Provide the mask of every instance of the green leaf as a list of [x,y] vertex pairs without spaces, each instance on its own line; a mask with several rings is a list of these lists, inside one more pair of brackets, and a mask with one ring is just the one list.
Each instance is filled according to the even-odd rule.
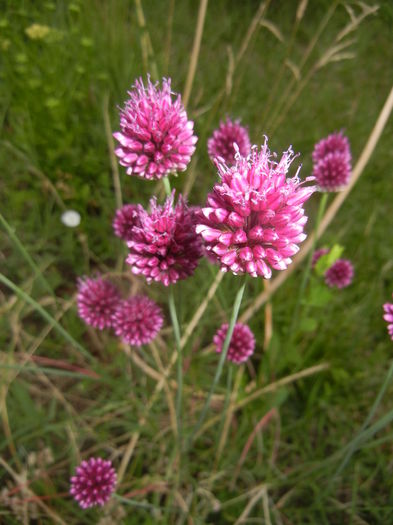
[[340,258],[344,250],[344,249],[341,245],[335,244],[330,250],[328,254],[321,256],[318,260],[315,266],[315,271],[318,276],[323,276],[328,269],[333,265],[336,260]]

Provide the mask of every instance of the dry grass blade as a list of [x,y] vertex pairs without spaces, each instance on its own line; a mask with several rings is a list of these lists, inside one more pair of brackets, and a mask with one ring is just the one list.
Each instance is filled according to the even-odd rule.
[[[392,88],[379,115],[377,120],[364,148],[353,170],[350,182],[346,189],[337,195],[328,209],[325,214],[318,229],[318,233],[317,240],[321,237],[337,213],[365,168],[378,142],[393,109],[393,88]],[[274,279],[271,282],[270,288],[260,293],[252,304],[242,315],[238,321],[246,323],[286,280],[295,270],[307,255],[314,245],[314,235],[311,234],[294,260],[292,265],[286,271],[281,273]]]
[[358,16],[355,15],[353,10],[347,3],[345,6],[346,9],[351,19],[351,20],[336,37],[336,42],[338,42],[344,38],[350,33],[356,30],[357,28],[363,20],[363,19],[372,14],[375,14],[378,10],[380,6],[376,5],[370,6],[362,2],[356,3],[361,7],[362,11]]
[[157,80],[159,79],[158,70],[154,56],[154,52],[151,40],[150,35],[147,29],[146,24],[144,13],[142,5],[141,0],[135,0],[136,11],[138,24],[142,32],[141,38],[141,42],[142,54],[144,65],[146,71],[151,73],[154,79]]
[[234,489],[240,470],[245,460],[255,438],[258,432],[264,428],[269,422],[273,417],[277,417],[277,411],[274,407],[263,416],[254,428],[246,442],[243,449],[238,462],[233,476],[232,485],[232,489]]
[[183,96],[183,102],[185,107],[187,107],[195,75],[199,54],[203,31],[204,24],[206,15],[208,0],[200,0],[200,3],[198,15],[196,30],[190,59],[190,63],[185,86]]
[[237,372],[234,385],[233,390],[230,396],[230,400],[221,434],[217,452],[215,462],[215,467],[218,468],[218,463],[221,457],[223,451],[227,442],[229,430],[233,415],[234,409],[236,402],[242,378],[244,371],[243,365]]
[[291,71],[293,75],[295,80],[298,82],[300,81],[301,77],[299,68],[292,62],[288,59],[286,59],[284,63],[290,70]]
[[238,65],[241,61],[247,50],[250,43],[252,37],[261,21],[264,14],[270,3],[270,0],[261,3],[252,21],[246,34],[239,51],[236,57],[235,64]]
[[352,39],[341,43],[328,48],[321,58],[316,62],[315,66],[315,70],[322,68],[328,64],[333,61],[338,61],[337,57],[341,56],[346,55],[351,58],[355,56],[353,53],[348,53],[344,54],[342,51],[352,45],[356,40]]
[[165,370],[158,351],[156,346],[153,341],[149,346],[152,352],[153,356],[160,371],[163,377],[164,381],[164,387],[166,395],[170,418],[171,424],[173,431],[175,437],[178,436],[178,430],[176,416],[175,401],[165,376]]
[[217,274],[204,299],[201,303],[185,330],[180,342],[180,348],[183,349],[187,343],[189,338],[200,320],[206,309],[210,301],[213,297],[219,285],[223,278],[224,273],[218,270]]
[[[253,392],[248,396],[240,401],[234,406],[233,411],[237,411],[264,394],[273,392],[282,387],[304,378],[326,370],[330,368],[330,363],[322,363],[311,367],[291,375],[285,377],[264,387]],[[196,436],[196,438],[201,435],[209,428],[219,422],[221,415],[216,415],[206,422],[199,431]]]
[[275,24],[270,21],[266,19],[263,19],[259,22],[262,27],[264,27],[270,31],[279,41],[283,43],[285,40],[280,30]]
[[[267,486],[263,485],[251,498],[247,504],[243,511],[237,520],[236,519],[235,525],[239,525],[247,523],[247,519],[249,515],[254,507],[263,496],[265,494],[267,494]],[[266,523],[270,525],[270,519],[267,519],[265,514],[265,519]]]
[[57,523],[61,525],[67,525],[58,514],[45,504],[27,485],[24,478],[16,473],[8,464],[5,460],[0,457],[0,463],[3,467],[12,477],[17,485],[19,485],[23,491],[25,493],[31,498],[33,499],[35,503],[41,507],[48,517],[52,519],[54,523]]
[[300,21],[303,17],[307,7],[308,1],[309,0],[300,0],[300,1],[297,8],[296,14],[296,18],[297,22],[301,22]]
[[169,8],[168,11],[167,34],[166,42],[165,47],[165,63],[164,70],[166,74],[168,73],[170,60],[172,40],[173,24],[173,20],[175,8],[175,0],[170,0]]

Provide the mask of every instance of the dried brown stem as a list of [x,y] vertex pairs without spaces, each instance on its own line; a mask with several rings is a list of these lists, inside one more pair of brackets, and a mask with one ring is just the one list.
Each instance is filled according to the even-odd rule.
[[330,205],[321,221],[316,237],[314,240],[315,233],[311,234],[296,257],[294,259],[292,264],[286,271],[282,272],[275,278],[271,281],[269,289],[265,290],[259,294],[252,304],[242,315],[238,321],[246,323],[286,280],[292,274],[314,246],[314,242],[320,238],[333,220],[342,205],[361,175],[371,156],[377,144],[389,118],[393,108],[393,88],[392,88],[379,115],[372,131],[353,170],[349,184],[346,189],[338,194]]

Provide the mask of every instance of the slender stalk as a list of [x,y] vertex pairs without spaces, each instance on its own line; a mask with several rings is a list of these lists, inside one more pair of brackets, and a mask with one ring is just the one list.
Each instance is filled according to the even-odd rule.
[[202,425],[204,421],[211,403],[212,396],[214,392],[222,373],[223,368],[226,358],[233,332],[238,316],[246,284],[245,281],[237,293],[235,300],[229,325],[227,333],[222,350],[214,378],[207,398],[197,423],[191,435],[188,440],[188,444],[191,444]]
[[324,232],[333,220],[359,178],[373,153],[393,109],[393,86],[381,111],[358,160],[352,172],[350,181],[346,189],[338,194],[330,205],[321,221],[317,237],[311,234],[294,259],[293,263],[285,272],[281,272],[277,277],[272,280],[269,289],[261,292],[241,316],[240,321],[246,323],[286,280],[296,269],[312,248],[314,243],[314,237],[317,239],[321,237]]
[[181,417],[182,399],[183,381],[182,358],[182,354],[180,342],[181,341],[180,330],[176,309],[174,298],[173,285],[171,285],[169,289],[169,306],[170,314],[174,332],[177,352],[177,385],[176,408],[177,427],[178,429],[179,444],[181,444],[182,434]]
[[171,189],[170,182],[168,177],[165,177],[161,180],[163,180],[163,182],[166,194],[168,195],[166,196],[171,196]]
[[327,202],[328,197],[328,193],[326,192],[322,194],[322,196],[319,205],[315,227],[314,232],[312,245],[303,274],[303,275],[299,291],[297,295],[297,299],[294,312],[292,318],[292,322],[290,327],[289,336],[291,342],[294,337],[295,329],[298,323],[299,313],[304,294],[309,280],[311,269],[313,253],[314,253],[318,237],[318,232],[321,221],[324,214]]
[[183,95],[183,102],[185,107],[187,106],[191,92],[197,65],[202,37],[205,19],[208,0],[200,0],[200,4],[195,35],[190,59],[190,63]]

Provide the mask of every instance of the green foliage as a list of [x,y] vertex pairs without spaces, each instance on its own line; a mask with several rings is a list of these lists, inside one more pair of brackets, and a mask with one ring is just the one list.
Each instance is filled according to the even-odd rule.
[[[82,512],[67,495],[69,477],[81,454],[111,457],[118,468],[133,431],[141,434],[115,501],[126,515],[107,518],[117,523],[188,523],[183,501],[195,523],[236,523],[260,484],[268,484],[267,500],[257,500],[247,520],[263,520],[268,506],[272,525],[289,522],[295,524],[392,523],[391,442],[390,385],[375,412],[369,428],[358,435],[382,382],[392,350],[380,309],[393,290],[390,232],[393,227],[389,181],[392,162],[391,119],[368,166],[321,241],[331,252],[320,258],[305,290],[300,319],[291,342],[287,334],[297,299],[302,268],[277,291],[272,299],[273,335],[266,349],[263,343],[265,334],[263,309],[249,321],[257,340],[257,354],[236,384],[236,369],[230,383],[225,366],[206,420],[217,417],[179,462],[164,389],[141,425],[156,382],[138,368],[110,334],[88,331],[66,302],[74,296],[77,276],[98,272],[113,272],[125,246],[111,234],[115,200],[104,118],[106,99],[112,131],[118,129],[118,108],[135,78],[147,73],[143,60],[146,32],[138,25],[137,2],[55,1],[3,1],[0,21],[1,216],[0,257],[2,268],[0,342],[1,457],[20,475],[26,474],[31,489],[68,524],[99,523],[103,511]],[[308,77],[304,68],[298,81],[308,80],[279,126],[275,119],[300,84],[296,81],[280,110],[280,99],[297,70],[280,64],[299,65],[316,29],[333,2],[311,0],[294,35],[296,2],[271,2],[265,16],[274,26],[259,25],[232,78],[230,74],[231,57],[238,53],[260,3],[256,2],[209,1],[198,67],[188,109],[199,137],[190,203],[202,203],[217,174],[206,153],[206,140],[226,113],[248,125],[253,143],[260,143],[263,132],[268,134],[272,150],[281,151],[290,145],[301,154],[302,178],[312,173],[311,152],[315,141],[335,130],[344,129],[349,136],[355,164],[391,86],[392,47],[390,34],[393,9],[388,0],[348,38],[356,37],[349,51],[357,56],[354,60],[335,60]],[[184,434],[190,435],[204,404],[198,394],[210,390],[218,360],[215,352],[199,351],[209,344],[218,326],[228,319],[240,280],[227,274],[184,350]],[[159,74],[172,76],[173,89],[181,93],[187,75],[197,15],[195,2],[141,2]],[[193,278],[179,284],[174,291],[181,334],[211,285],[216,270],[203,261]],[[310,57],[310,63],[321,58],[326,48],[349,21],[348,9],[358,15],[361,3],[339,4]],[[333,292],[323,283],[323,274],[343,252],[355,265],[355,281],[349,289]],[[160,187],[129,177],[119,168],[124,202],[146,202]],[[228,384],[238,385],[237,403],[246,401],[251,392],[274,386],[235,411],[228,427],[228,437],[220,459],[215,462],[229,403]],[[174,349],[165,290],[153,284],[146,292],[165,307],[167,326],[158,354],[166,367]],[[28,454],[50,446],[54,457],[37,475],[28,465]],[[80,211],[82,224],[73,231],[59,221],[64,207]],[[286,383],[279,382],[326,361],[330,369]],[[259,280],[251,280],[242,308],[247,308],[264,286]],[[0,502],[0,521],[8,524],[24,522]],[[166,55],[170,7],[174,4],[171,54]],[[351,453],[345,469],[333,477],[355,439],[361,448]],[[234,484],[237,462],[250,436],[254,437]],[[2,487],[20,486],[0,465]],[[308,205],[310,233],[317,209],[317,196]],[[274,408],[278,413],[253,435],[256,425]],[[189,170],[171,183],[181,191],[189,177]],[[133,284],[117,274],[114,278],[127,294]],[[148,348],[139,359],[159,370]],[[271,32],[277,26],[284,39],[284,44]],[[41,508],[39,522],[50,519]],[[229,96],[216,98],[224,86]]]

